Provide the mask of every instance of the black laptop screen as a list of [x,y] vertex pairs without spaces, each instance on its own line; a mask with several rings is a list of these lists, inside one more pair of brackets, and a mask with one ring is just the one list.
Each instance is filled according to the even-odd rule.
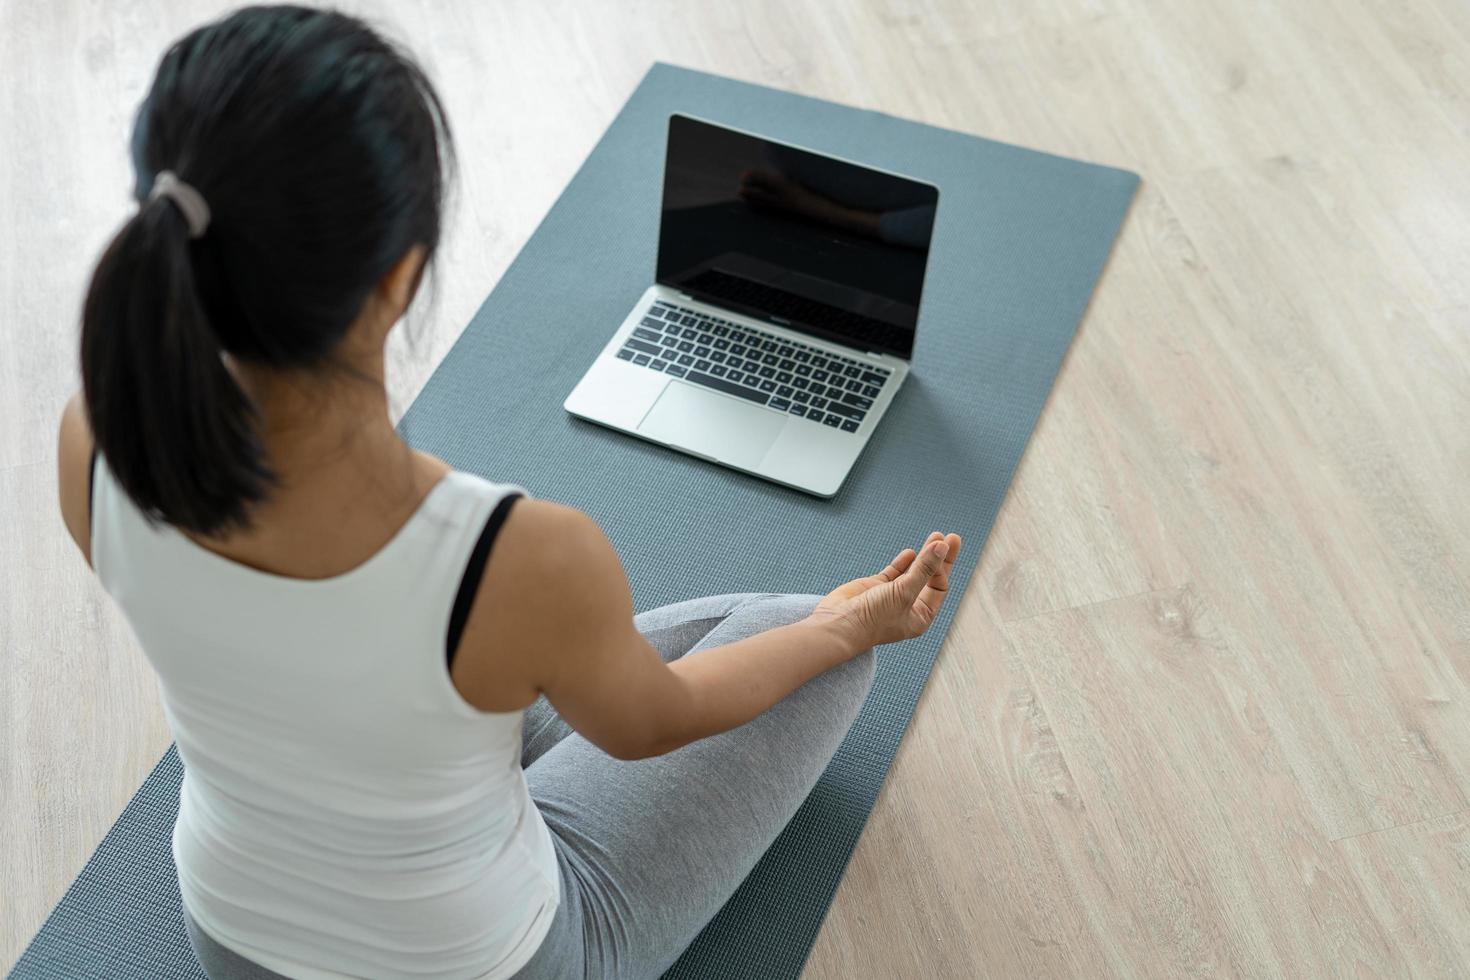
[[718,305],[862,349],[910,357],[938,196],[936,187],[674,114],[669,124],[657,266],[657,282]]

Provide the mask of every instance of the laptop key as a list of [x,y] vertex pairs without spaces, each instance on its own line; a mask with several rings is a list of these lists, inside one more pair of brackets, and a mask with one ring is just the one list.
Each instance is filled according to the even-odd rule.
[[[658,355],[662,353],[662,348],[654,344],[651,344],[641,340],[631,338],[625,341],[625,350],[630,348],[634,351],[646,353],[652,355]],[[633,353],[629,353],[629,359]]]
[[859,391],[865,386],[860,378],[849,378],[844,386],[848,391],[853,392]]
[[783,397],[789,398],[794,394],[794,389],[788,385],[780,385],[777,389],[777,395]]
[[848,393],[843,396],[842,401],[846,403],[865,410],[871,409],[873,403],[872,400],[856,393]]
[[814,370],[811,376],[814,381],[822,382],[826,382],[830,376],[826,370]]
[[795,371],[797,366],[796,362],[788,357],[782,359],[778,365],[777,365],[779,369],[787,371]]
[[877,398],[881,390],[877,387],[873,386],[864,387],[863,394],[869,398]]
[[686,327],[693,327],[697,325],[698,321],[693,315],[684,315],[681,320],[682,325]]
[[727,372],[727,368],[723,365],[716,364],[709,369],[709,373],[713,376],[718,377],[724,377]]
[[774,392],[777,387],[774,381],[766,380],[760,383],[760,391],[768,393]]
[[668,366],[667,362],[661,359],[655,359],[650,362],[649,366],[654,370],[659,371],[663,371]]
[[809,381],[805,378],[799,376],[792,379],[792,385],[800,389],[806,389],[809,385]]
[[778,371],[776,375],[776,380],[780,383],[785,384],[789,383],[793,380],[793,376],[788,371]]
[[707,332],[701,331],[695,338],[695,343],[702,345],[709,345],[713,343],[714,339],[713,335]]
[[853,433],[857,432],[859,428],[859,422],[850,419],[842,422],[841,427],[842,431]]
[[805,416],[806,411],[806,406],[798,402],[794,402],[789,409],[790,413],[799,417]]
[[717,338],[725,338],[729,332],[729,327],[722,323],[714,328],[712,332]]
[[744,376],[742,372],[737,370],[730,370],[728,373],[728,379],[733,382],[738,382],[742,380]]
[[635,355],[634,351],[626,347],[619,350],[616,355],[619,359],[628,360],[632,360]]
[[795,361],[804,363],[810,361],[812,356],[810,352],[804,349],[800,349],[793,356]]
[[842,420],[839,416],[828,414],[823,420],[824,424],[831,427],[840,427]]
[[670,364],[666,369],[666,373],[672,376],[679,377],[685,377],[688,368],[674,364]]
[[795,374],[806,378],[812,374],[812,369],[810,365],[801,362],[795,369]]
[[774,354],[768,353],[761,358],[762,363],[768,366],[775,366],[779,364],[780,358]]
[[827,399],[820,397],[812,397],[810,404],[816,409],[823,409],[827,407],[828,403]]
[[861,379],[864,383],[874,385],[881,385],[887,378],[887,373],[880,373],[870,370],[862,372]]
[[711,351],[711,347],[704,345],[700,345],[695,348],[693,352],[696,357],[701,358],[707,358]]
[[768,396],[717,377],[710,375],[692,372],[685,378],[687,380],[721,392],[753,401],[763,405],[767,403]]
[[808,408],[805,416],[809,419],[820,421],[826,414],[820,409],[816,408]]
[[716,363],[724,363],[726,360],[726,354],[718,350],[716,350],[710,353],[709,358],[712,361]]
[[775,369],[771,367],[763,367],[759,369],[759,375],[763,378],[770,379],[775,377],[776,373]]
[[737,341],[730,349],[731,354],[739,356],[745,355],[746,351],[746,347]]
[[831,413],[845,417],[857,419],[861,419],[866,414],[863,410],[839,401],[831,401],[826,405],[826,410]]
[[730,340],[718,335],[712,346],[717,350],[722,351],[727,351],[730,347]]
[[678,359],[678,364],[687,367],[691,366],[696,362],[692,355],[686,354],[681,354]]
[[678,345],[678,350],[684,353],[688,353],[693,351],[695,347],[694,343],[688,340],[683,340]]
[[656,331],[662,330],[665,325],[664,321],[650,317],[645,317],[641,322],[641,327],[650,328]]
[[795,392],[793,396],[796,401],[804,404],[810,402],[811,396],[809,392],[799,390]]
[[696,371],[705,372],[709,372],[713,364],[707,359],[698,359],[693,366]]
[[791,404],[788,399],[780,397],[775,397],[768,403],[768,407],[780,411],[786,411],[790,408]]
[[645,340],[657,343],[661,341],[662,337],[660,332],[656,330],[651,330],[645,327],[635,327],[632,332],[632,336]]
[[849,377],[859,377],[862,372],[858,366],[849,362],[848,366],[844,369],[844,374]]
[[635,364],[639,366],[647,366],[650,362],[650,356],[646,354],[638,354],[633,359]]
[[676,338],[682,335],[682,331],[681,328],[672,324],[668,324],[664,326],[664,332],[666,336]]

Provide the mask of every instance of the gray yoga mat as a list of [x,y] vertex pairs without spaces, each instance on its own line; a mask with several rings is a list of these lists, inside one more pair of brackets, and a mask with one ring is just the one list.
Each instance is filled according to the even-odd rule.
[[[651,70],[407,413],[400,428],[413,444],[464,470],[522,484],[534,494],[578,506],[596,518],[619,549],[641,609],[697,595],[747,590],[817,592],[875,569],[933,528],[961,532],[968,542],[954,578],[956,595],[926,637],[881,651],[876,688],[814,792],[732,898],[668,974],[675,978],[781,978],[798,976],[906,728],[951,620],[1137,186],[1135,175],[667,65]],[[815,499],[572,419],[560,403],[652,278],[665,121],[676,110],[933,181],[941,196],[912,373],[839,496]],[[25,978],[202,977],[187,947],[169,846],[181,770],[171,749],[115,824],[11,974]]]

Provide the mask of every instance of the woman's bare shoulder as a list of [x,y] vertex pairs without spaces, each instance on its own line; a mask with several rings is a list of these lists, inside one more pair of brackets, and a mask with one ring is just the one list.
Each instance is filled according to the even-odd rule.
[[91,503],[90,498],[91,476],[90,470],[94,448],[94,441],[82,394],[78,391],[67,403],[62,413],[58,438],[58,488],[61,513],[68,531],[85,558],[90,562]]
[[527,497],[513,505],[494,543],[455,658],[452,674],[456,687],[470,703],[484,710],[515,710],[533,702],[560,668],[597,636],[610,634],[624,621],[631,622],[631,599],[626,579],[613,547],[594,520],[573,507]]

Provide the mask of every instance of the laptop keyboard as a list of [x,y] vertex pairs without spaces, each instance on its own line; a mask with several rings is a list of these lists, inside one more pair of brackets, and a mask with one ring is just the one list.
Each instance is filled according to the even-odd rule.
[[617,358],[720,392],[739,397],[776,411],[812,420],[854,434],[891,375],[889,370],[699,312],[658,300],[616,353]]

